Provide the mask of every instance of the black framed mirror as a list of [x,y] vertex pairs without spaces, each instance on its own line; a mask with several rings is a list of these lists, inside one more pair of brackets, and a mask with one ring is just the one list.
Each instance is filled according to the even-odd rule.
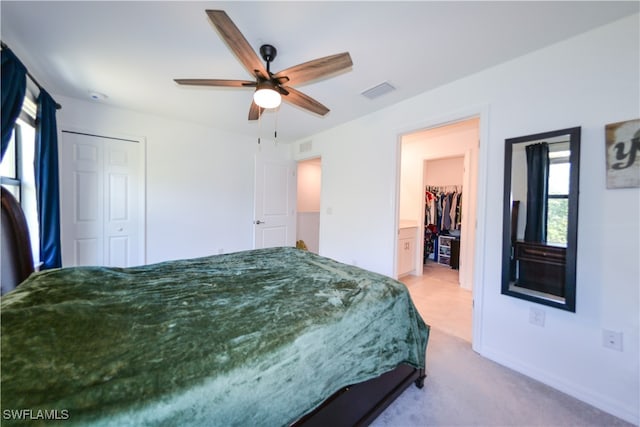
[[502,294],[574,312],[576,304],[576,266],[580,143],[581,127],[576,127],[507,139],[505,149],[503,228]]

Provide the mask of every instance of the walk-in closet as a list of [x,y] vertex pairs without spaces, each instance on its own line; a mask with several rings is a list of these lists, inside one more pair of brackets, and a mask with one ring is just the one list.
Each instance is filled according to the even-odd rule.
[[475,118],[402,136],[401,147],[400,183],[400,195],[398,217],[398,256],[397,273],[398,277],[408,275],[421,276],[431,271],[428,267],[449,268],[458,274],[458,285],[470,291],[473,287],[473,272],[475,241],[475,225],[476,217],[478,144],[479,138],[479,120]]

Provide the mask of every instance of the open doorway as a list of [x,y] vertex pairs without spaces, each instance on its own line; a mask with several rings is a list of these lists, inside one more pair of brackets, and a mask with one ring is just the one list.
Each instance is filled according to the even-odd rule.
[[[414,299],[446,298],[446,301],[430,301],[425,320],[438,327],[468,341],[472,341],[472,295],[473,287],[476,231],[477,179],[478,171],[480,118],[472,118],[403,135],[401,142],[400,187],[398,212],[399,224],[399,236],[408,235],[405,227],[412,226],[415,243],[412,253],[414,269],[408,272],[400,268],[400,256],[398,260],[398,276],[409,288]],[[434,306],[444,308],[435,310]]]
[[321,163],[321,158],[318,157],[297,162],[297,217],[296,236],[297,246],[301,246],[314,253],[319,254],[320,205],[321,183],[322,172]]

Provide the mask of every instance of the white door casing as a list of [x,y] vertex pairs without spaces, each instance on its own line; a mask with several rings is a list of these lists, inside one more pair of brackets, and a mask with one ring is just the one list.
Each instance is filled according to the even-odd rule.
[[296,162],[288,160],[265,159],[257,155],[255,165],[255,197],[254,236],[254,249],[281,246],[295,246],[296,220],[296,190],[297,186],[296,173]]
[[144,169],[143,162],[144,150],[140,141],[92,135],[70,131],[62,131],[61,148],[61,195],[62,257],[64,266],[95,265],[126,267],[144,263]]
[[471,172],[475,170],[471,164],[473,154],[471,149],[466,149],[464,157],[464,162],[463,187],[466,192],[465,201],[462,205],[462,215],[463,223],[461,228],[460,251],[459,274],[459,282],[461,287],[469,290],[473,290],[473,267],[475,240],[475,232],[476,198],[477,186]]

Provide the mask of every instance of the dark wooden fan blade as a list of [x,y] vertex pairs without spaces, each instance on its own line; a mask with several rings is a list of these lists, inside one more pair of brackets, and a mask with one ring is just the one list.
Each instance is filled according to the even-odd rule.
[[322,77],[342,70],[351,67],[353,64],[349,52],[332,55],[314,60],[291,67],[274,74],[274,78],[289,85],[295,85]]
[[248,119],[251,120],[258,120],[264,110],[260,107],[254,102],[252,100],[252,103],[250,107]]
[[206,86],[227,87],[255,87],[257,83],[253,81],[233,80],[208,79],[174,79],[175,82],[182,85]]
[[330,110],[328,108],[312,98],[293,88],[285,86],[284,88],[288,93],[288,95],[283,96],[283,100],[323,116],[327,114]]
[[227,45],[232,50],[239,60],[248,71],[252,75],[260,74],[264,78],[270,78],[261,60],[240,31],[226,13],[221,10],[206,10],[207,15]]

